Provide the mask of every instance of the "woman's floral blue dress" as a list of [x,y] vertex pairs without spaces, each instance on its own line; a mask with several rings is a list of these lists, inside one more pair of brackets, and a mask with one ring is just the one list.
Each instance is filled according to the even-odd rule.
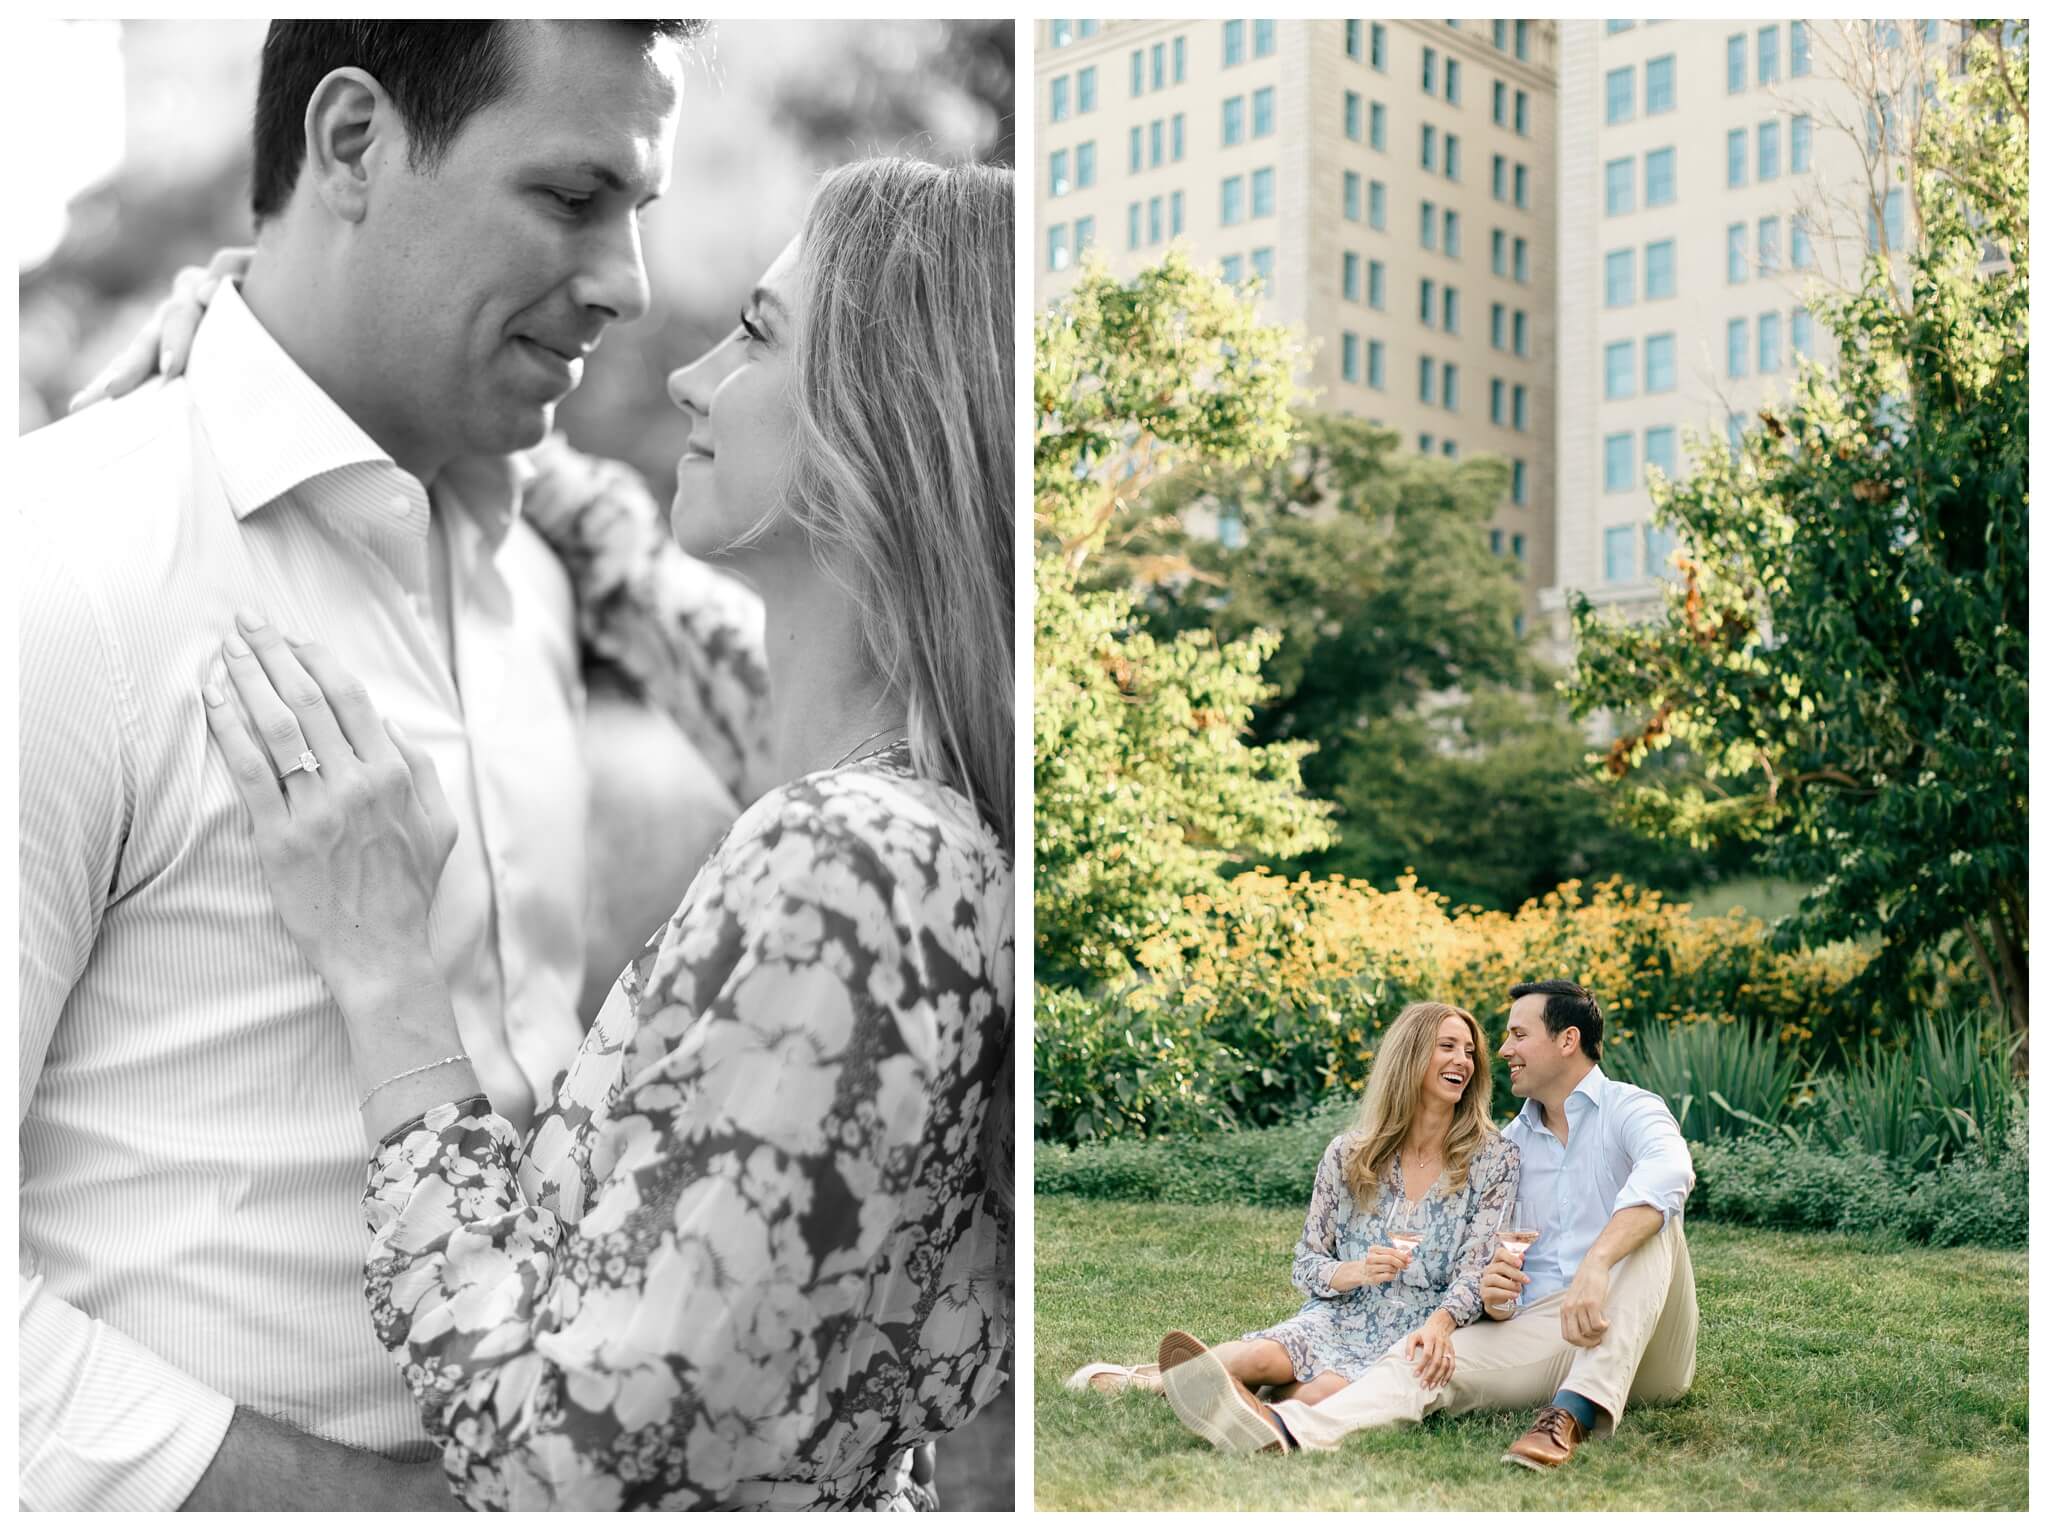
[[[1463,1189],[1452,1193],[1441,1176],[1410,1209],[1397,1162],[1382,1180],[1374,1206],[1363,1212],[1355,1205],[1341,1167],[1356,1138],[1348,1132],[1333,1140],[1320,1161],[1303,1232],[1293,1263],[1293,1283],[1308,1299],[1294,1318],[1243,1338],[1273,1340],[1286,1350],[1299,1381],[1330,1371],[1354,1379],[1433,1313],[1442,1308],[1462,1327],[1480,1315],[1479,1275],[1494,1252],[1495,1235],[1513,1210],[1519,1182],[1519,1154],[1515,1146],[1496,1134],[1473,1156]],[[1424,1235],[1412,1261],[1392,1282],[1339,1292],[1329,1284],[1336,1265],[1363,1258],[1370,1246],[1391,1244],[1390,1232],[1405,1227]]]
[[[989,1109],[1008,1089],[1013,996],[1012,876],[1007,854],[964,797],[917,774],[901,747],[774,789],[742,813],[669,922],[622,976],[525,1145],[480,1097],[442,1105],[388,1136],[371,1166],[365,1206],[374,1237],[365,1272],[373,1322],[405,1373],[458,1496],[475,1508],[921,1508],[931,1496],[911,1479],[911,1450],[961,1425],[1005,1384],[1013,1302],[1008,1113]],[[738,774],[750,724],[734,721],[727,764]],[[711,697],[719,681],[678,684],[675,695]]]

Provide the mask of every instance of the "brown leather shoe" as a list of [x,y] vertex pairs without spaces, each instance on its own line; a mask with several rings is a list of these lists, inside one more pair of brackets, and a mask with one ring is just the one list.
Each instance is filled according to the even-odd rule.
[[1554,1468],[1569,1460],[1575,1448],[1585,1437],[1577,1419],[1566,1409],[1552,1404],[1539,1409],[1531,1426],[1504,1454],[1502,1461],[1536,1470]]
[[1204,1345],[1184,1332],[1172,1331],[1162,1339],[1158,1363],[1166,1397],[1183,1424],[1222,1451],[1234,1454],[1289,1451],[1287,1438],[1276,1414],[1247,1390]]

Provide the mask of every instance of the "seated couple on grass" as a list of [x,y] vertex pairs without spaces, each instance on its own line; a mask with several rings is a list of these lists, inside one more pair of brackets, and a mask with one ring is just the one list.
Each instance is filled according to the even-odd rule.
[[1608,1078],[1598,1067],[1603,1020],[1593,995],[1576,983],[1553,980],[1514,986],[1501,1057],[1524,1109],[1501,1131],[1491,1121],[1487,1041],[1471,1014],[1441,1002],[1408,1006],[1379,1050],[1358,1127],[1335,1139],[1322,1157],[1292,1277],[1308,1300],[1293,1319],[1210,1349],[1178,1330],[1163,1338],[1156,1367],[1087,1366],[1068,1381],[1076,1389],[1161,1391],[1190,1430],[1227,1453],[1332,1449],[1350,1432],[1450,1412],[1536,1407],[1535,1419],[1502,1460],[1538,1470],[1563,1464],[1589,1435],[1612,1433],[1629,1401],[1667,1401],[1685,1394],[1693,1378],[1698,1317],[1681,1213],[1695,1176],[1673,1115],[1657,1095]]

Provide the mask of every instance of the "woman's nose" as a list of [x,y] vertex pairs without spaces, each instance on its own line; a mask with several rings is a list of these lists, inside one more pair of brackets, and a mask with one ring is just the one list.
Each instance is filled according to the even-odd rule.
[[711,400],[718,387],[736,367],[739,351],[737,331],[717,343],[703,355],[668,375],[667,386],[669,396],[678,407],[707,416],[710,412]]

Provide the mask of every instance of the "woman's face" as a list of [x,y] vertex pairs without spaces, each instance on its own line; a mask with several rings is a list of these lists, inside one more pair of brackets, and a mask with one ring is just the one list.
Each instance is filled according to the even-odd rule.
[[1439,1023],[1431,1057],[1420,1089],[1426,1098],[1432,1095],[1453,1106],[1459,1102],[1474,1076],[1476,1065],[1471,1031],[1463,1020],[1456,1016],[1447,1016]]
[[[766,271],[744,304],[735,330],[701,358],[669,375],[669,395],[693,422],[687,450],[678,463],[676,493],[671,512],[672,533],[683,550],[701,558],[716,555],[781,508],[785,473],[795,441],[794,326],[805,296],[798,241],[793,239]],[[785,535],[772,526],[756,546],[771,547]]]

